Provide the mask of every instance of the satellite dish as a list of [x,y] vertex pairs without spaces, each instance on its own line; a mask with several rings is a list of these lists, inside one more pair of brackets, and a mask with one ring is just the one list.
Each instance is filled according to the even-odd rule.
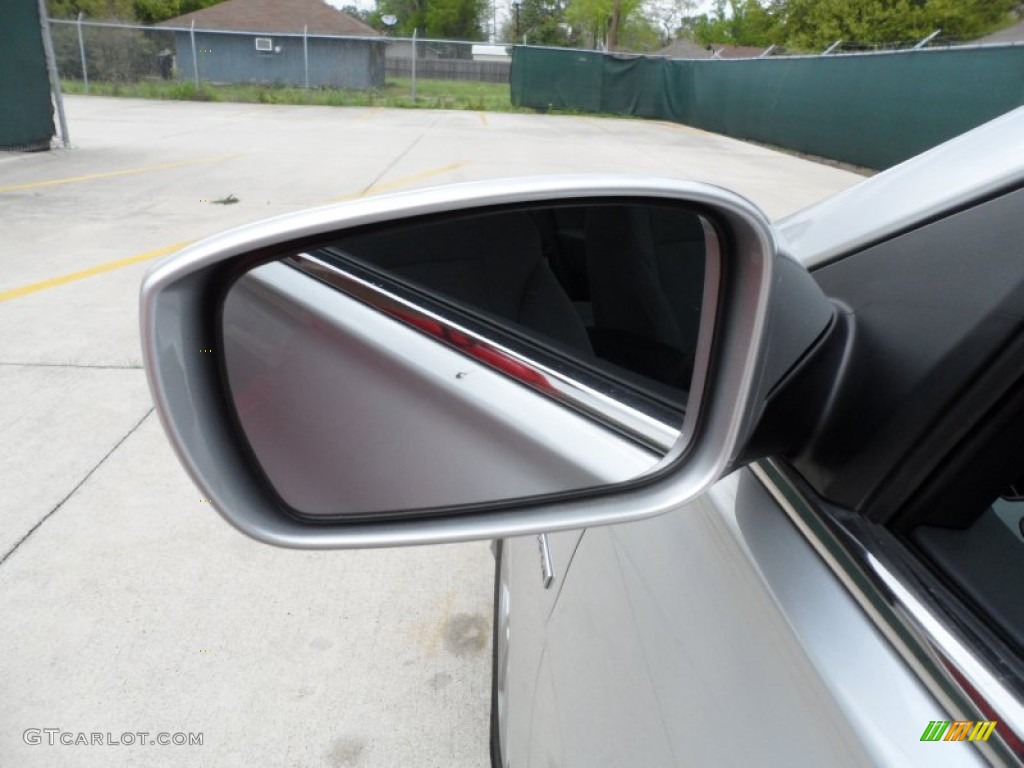
[[398,19],[396,15],[390,14],[386,14],[381,16],[381,22],[385,25],[389,27],[393,27],[397,23]]

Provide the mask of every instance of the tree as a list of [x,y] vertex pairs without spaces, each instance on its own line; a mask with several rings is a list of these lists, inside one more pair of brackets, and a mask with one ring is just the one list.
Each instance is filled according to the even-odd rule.
[[1019,14],[1024,9],[1024,5],[1014,0],[930,0],[926,6],[925,14],[931,25],[943,30],[944,35],[957,37],[963,39],[975,39],[1006,24],[1010,18],[1010,13],[1015,11]]
[[520,0],[518,7],[518,31],[516,27],[516,9],[513,7],[504,38],[519,42],[525,38],[529,44],[553,46],[571,46],[579,44],[579,39],[567,20],[565,0]]
[[646,9],[641,9],[641,12],[632,15],[620,27],[618,41],[620,49],[639,53],[652,52],[664,46],[667,40],[656,23],[648,15]]
[[766,7],[756,0],[716,0],[711,13],[686,20],[695,40],[703,44],[718,43],[764,47],[780,41],[779,17],[777,7],[773,5]]
[[473,41],[485,39],[483,28],[484,19],[489,5],[482,0],[431,0],[426,8],[424,29],[426,37]]
[[1021,0],[716,0],[711,12],[683,20],[682,28],[699,42],[762,46],[781,44],[793,48],[819,51],[837,40],[874,45],[919,40],[939,28],[945,37],[972,39],[1007,22],[1011,11]]
[[1007,21],[1016,0],[780,0],[772,5],[787,44],[806,49],[819,50],[838,39],[870,44],[891,43],[921,39],[939,28],[944,36],[970,39],[977,37]]
[[396,35],[410,37],[416,29],[420,36],[438,39],[448,39],[474,41],[484,39],[483,24],[489,9],[488,0],[378,0],[378,15],[393,14],[398,20],[395,29]]
[[657,28],[662,43],[666,43],[676,36],[684,24],[684,20],[692,14],[697,6],[697,0],[644,0],[642,8],[643,17],[652,25]]
[[87,18],[98,19],[112,19],[131,20],[135,18],[133,4],[133,0],[48,0],[47,6],[49,15],[55,18],[75,18],[81,11]]
[[606,49],[612,51],[618,49],[619,29],[629,23],[632,17],[641,10],[641,0],[571,0],[566,12],[566,16],[569,22],[583,31],[595,48],[602,40]]
[[376,28],[380,28],[382,26],[379,20],[379,14],[374,10],[365,10],[353,5],[349,4],[342,7],[340,11],[351,17]]
[[87,19],[115,19],[127,21],[137,21],[149,24],[156,23],[215,4],[222,0],[48,0],[48,11],[53,18],[76,18],[81,11]]

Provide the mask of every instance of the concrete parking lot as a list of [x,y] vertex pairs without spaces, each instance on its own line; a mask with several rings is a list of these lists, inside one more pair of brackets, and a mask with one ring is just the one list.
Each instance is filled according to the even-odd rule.
[[[627,172],[700,179],[733,188],[778,218],[857,182],[853,173],[668,123],[567,116],[159,102],[78,97],[66,99],[73,149],[36,154],[0,154],[0,561],[0,766],[479,766],[487,764],[493,562],[486,543],[367,552],[296,552],[270,548],[244,539],[205,505],[173,456],[152,407],[139,359],[137,287],[149,264],[184,243],[265,216],[370,194],[472,179],[565,172]],[[148,732],[130,745],[93,744],[27,743],[27,729],[103,735]],[[158,733],[202,733],[202,745],[150,745]]]

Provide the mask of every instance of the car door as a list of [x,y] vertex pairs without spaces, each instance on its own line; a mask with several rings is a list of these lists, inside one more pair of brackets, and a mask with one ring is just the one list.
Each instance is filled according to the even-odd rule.
[[[549,622],[584,532],[575,530],[534,536],[510,538],[501,541],[498,581],[495,603],[495,625],[494,700],[493,751],[501,744],[501,755],[495,757],[506,765],[523,764],[525,756],[523,749],[532,743],[543,744],[547,740],[538,733],[536,737],[531,736],[535,729],[544,729],[544,718],[552,712],[553,702],[540,699],[551,694],[552,686],[543,676],[545,645]],[[550,737],[558,738],[557,728]],[[534,720],[534,711],[540,719]],[[545,571],[546,562],[551,570]]]
[[[728,477],[684,510],[647,520],[585,533],[548,628],[537,698],[553,708],[534,712],[528,765],[723,764],[853,765],[970,764],[1022,754],[1013,724],[1019,708],[1023,613],[1019,585],[1024,569],[1018,491],[1024,447],[1020,363],[1024,332],[1024,266],[1021,248],[1024,192],[1011,191],[911,228],[857,252],[838,256],[812,273],[858,335],[843,344],[850,368],[832,410],[818,421],[819,434],[799,452],[778,456]],[[841,548],[843,535],[851,540],[890,583],[873,589],[853,561],[842,567],[828,547]],[[938,750],[929,733],[950,734],[976,744]],[[882,620],[876,604],[888,601],[913,614],[912,620],[888,610]],[[995,732],[1010,752],[984,751]],[[943,662],[922,667],[919,656],[936,652]],[[917,634],[930,627],[909,649],[898,635]],[[964,693],[949,699],[952,682]]]

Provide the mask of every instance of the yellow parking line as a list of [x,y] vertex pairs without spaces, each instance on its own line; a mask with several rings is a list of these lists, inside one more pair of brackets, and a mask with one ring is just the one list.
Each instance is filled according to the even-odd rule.
[[484,126],[488,126],[488,120],[484,112],[478,112],[478,115],[480,119]]
[[[186,241],[105,263],[83,270],[67,274],[6,291],[0,293],[0,303],[5,301],[48,289],[134,264],[166,255],[185,247],[193,241]],[[333,202],[354,199],[400,187],[433,176],[443,174],[467,165],[467,162],[457,162],[439,168],[426,171],[372,186],[360,193],[338,198]],[[188,161],[104,174],[51,181],[13,187],[0,188],[0,192],[40,185],[67,183],[74,181],[155,170],[200,162],[209,162],[219,158],[208,158],[201,160]]]
[[122,170],[40,181],[0,187],[0,193],[51,186],[61,185],[93,180],[122,176],[176,168],[192,165],[213,162],[238,156],[237,154],[227,154],[170,163],[166,163]]
[[136,263],[167,255],[190,244],[186,241],[102,264],[83,270],[67,274],[6,291],[0,293],[0,302],[27,295],[117,269]]
[[338,202],[356,199],[404,186],[423,179],[449,172],[468,164],[465,162],[457,162],[445,166],[404,177],[388,182],[372,185],[364,191],[335,198],[330,202]]
[[376,116],[382,109],[381,107],[373,107],[357,116],[357,119],[362,120],[371,118]]

